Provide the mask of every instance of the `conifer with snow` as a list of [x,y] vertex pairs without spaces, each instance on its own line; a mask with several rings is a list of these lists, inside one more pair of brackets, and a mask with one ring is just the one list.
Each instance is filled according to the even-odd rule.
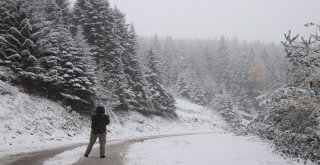
[[137,47],[136,34],[133,26],[130,26],[130,27],[127,33],[127,37],[124,48],[125,47],[126,48],[124,52],[123,60],[125,67],[126,65],[124,72],[126,75],[128,83],[128,87],[130,91],[131,102],[129,102],[130,106],[130,109],[138,111],[143,111],[145,112],[152,111],[153,107],[151,100],[149,99],[150,95],[150,94],[145,87],[147,83],[145,79],[139,62],[137,58],[137,54],[136,51]]
[[319,128],[320,124],[319,89],[319,61],[317,57],[319,56],[319,48],[320,42],[311,36],[307,39],[301,38],[301,40],[297,39],[299,35],[291,36],[290,30],[289,33],[285,35],[285,41],[283,42],[288,60],[292,64],[290,71],[293,76],[293,83],[285,87],[277,89],[264,97],[261,102],[265,104],[266,110],[257,117],[250,125],[250,129],[261,136],[271,139],[276,143],[279,150],[288,155],[314,161],[318,161],[320,158],[319,144],[320,134]]
[[97,70],[96,74],[98,75],[97,80],[101,88],[97,90],[106,91],[111,90],[111,100],[115,109],[121,109],[128,110],[127,93],[127,84],[126,79],[124,75],[124,68],[122,58],[123,48],[121,44],[120,36],[117,36],[115,32],[117,26],[113,16],[112,15],[112,11],[109,5],[108,1],[104,0],[79,0],[75,3],[74,10],[74,26],[81,26],[83,29],[85,38],[93,49],[97,65]]
[[228,88],[230,85],[230,75],[231,77],[230,68],[231,62],[230,55],[229,51],[226,45],[224,37],[222,36],[220,40],[220,44],[216,55],[214,64],[215,74],[215,78],[217,82],[221,85],[225,85]]
[[33,54],[34,50],[34,43],[31,38],[32,28],[30,24],[30,20],[27,18],[27,14],[26,14],[22,7],[24,2],[20,1],[14,1],[6,0],[0,2],[1,7],[0,10],[0,45],[1,43],[0,55],[1,63],[6,65],[10,65],[16,71],[20,71],[36,65],[37,61]]
[[[89,79],[85,69],[83,67],[84,63],[80,61],[80,57],[85,55],[77,49],[76,43],[69,31],[63,24],[61,10],[55,1],[44,0],[39,2],[34,0],[26,1],[16,1],[8,1],[7,6],[4,4],[4,10],[13,12],[16,18],[9,17],[14,24],[7,22],[12,26],[2,35],[10,49],[15,51],[15,57],[20,60],[12,61],[14,70],[16,71],[17,78],[15,81],[29,89],[37,89],[37,92],[44,93],[47,97],[59,100],[64,100],[64,103],[80,111],[86,111],[93,107],[92,97],[93,93],[91,88],[93,81]],[[11,52],[4,51],[3,56],[5,60],[12,55]],[[15,45],[13,50],[12,48],[13,44]]]
[[154,53],[151,49],[148,53],[148,70],[146,74],[146,79],[148,83],[147,86],[148,90],[150,93],[151,100],[155,111],[159,113],[174,113],[175,109],[175,101],[172,95],[168,92],[166,90],[161,83],[159,76],[157,73],[159,73],[157,66],[157,58]]

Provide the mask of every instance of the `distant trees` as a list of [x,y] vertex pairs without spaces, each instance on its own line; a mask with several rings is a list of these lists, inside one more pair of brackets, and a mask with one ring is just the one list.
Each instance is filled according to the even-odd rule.
[[[153,54],[158,61],[157,66],[158,71],[161,75],[163,83],[167,89],[173,91],[179,96],[190,100],[202,105],[212,106],[218,109],[226,116],[230,119],[238,115],[244,115],[249,114],[243,118],[247,118],[255,111],[260,110],[255,97],[285,84],[287,80],[286,76],[287,65],[284,58],[284,54],[281,51],[281,47],[274,44],[265,44],[257,42],[249,43],[241,43],[236,40],[229,40],[222,37],[218,40],[175,40],[171,38],[160,39],[156,36],[152,38],[140,38],[139,58],[144,66],[148,66],[146,52],[147,48],[156,48]],[[237,114],[236,111],[246,112]],[[267,55],[264,52],[272,52]],[[232,121],[240,121],[236,119]]]
[[214,69],[215,79],[219,84],[220,85],[222,84],[228,87],[230,86],[230,82],[231,70],[231,60],[229,51],[226,45],[224,37],[222,36],[220,40],[219,47],[216,54],[214,62]]

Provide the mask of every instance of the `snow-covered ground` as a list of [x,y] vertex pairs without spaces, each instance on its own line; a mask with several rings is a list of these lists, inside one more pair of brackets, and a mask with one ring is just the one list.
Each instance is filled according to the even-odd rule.
[[[44,98],[33,96],[23,93],[20,89],[0,80],[0,154],[0,158],[7,155],[46,149],[70,144],[87,142],[90,131],[90,121],[74,112],[70,113],[63,107],[59,104]],[[177,108],[178,120],[166,119],[156,116],[146,117],[136,112],[130,112],[126,115],[122,116],[116,116],[111,119],[111,125],[107,127],[109,131],[108,136],[108,140],[121,139],[125,139],[145,136],[169,134],[221,131],[227,127],[224,121],[218,114],[213,111],[181,99],[177,99]]]
[[66,145],[66,144],[82,142],[87,138],[90,127],[87,120],[85,120],[75,112],[70,113],[63,107],[61,105],[50,100],[33,96],[23,93],[20,89],[0,80],[0,157],[5,155],[23,152],[28,152],[36,150],[42,150],[48,148],[53,148]]
[[[237,136],[225,130],[227,127],[225,121],[217,114],[213,111],[198,105],[193,104],[185,100],[177,99],[177,113],[179,117],[179,121],[165,121],[159,117],[149,118],[144,118],[136,113],[119,119],[118,124],[113,124],[110,128],[112,136],[123,138],[145,136],[153,134],[167,134],[195,132],[208,132],[208,133],[185,135],[181,135],[170,137],[164,137],[147,140],[142,140],[130,146],[127,152],[118,154],[122,154],[128,165],[191,165],[199,164],[204,165],[218,164],[221,165],[255,165],[259,164],[280,165],[300,165],[304,164],[302,161],[298,162],[292,159],[282,157],[275,153],[268,142],[262,140],[257,137],[247,136],[248,137]],[[72,164],[78,161],[81,157],[85,147],[62,153],[46,161],[44,165]],[[307,161],[306,165],[314,165]],[[95,161],[102,162],[99,158]],[[94,164],[95,159],[92,160]]]
[[[196,135],[172,137],[148,140],[131,145],[126,157],[128,165],[203,165],[210,165],[214,164],[221,165],[293,165],[302,165],[305,163],[295,161],[291,159],[286,159],[274,153],[269,146],[269,144],[262,141],[256,137],[251,137],[235,136],[229,133],[212,133],[208,134],[200,134]],[[308,162],[307,165],[311,165],[313,163]]]
[[136,112],[129,112],[129,114],[120,117],[120,116],[115,117],[113,123],[107,128],[110,130],[109,137],[116,139],[125,139],[129,137],[136,137],[156,135],[172,134],[195,133],[202,132],[223,131],[228,127],[226,122],[214,111],[182,99],[176,99],[176,103],[178,119],[165,119],[161,117],[157,116],[145,117],[140,114]]
[[86,146],[81,146],[83,147],[78,147],[72,150],[68,151],[66,151],[57,155],[52,158],[51,158],[43,163],[43,165],[70,165],[78,161],[81,156],[82,156],[84,151],[86,150]]
[[[298,164],[274,154],[267,144],[255,137],[239,137],[227,132],[228,127],[225,121],[214,111],[198,105],[194,104],[182,99],[177,99],[177,111],[178,119],[165,119],[157,116],[145,117],[138,113],[134,112],[130,112],[126,115],[113,117],[111,124],[108,128],[108,141],[117,140],[113,142],[119,142],[130,139],[146,136],[191,133],[209,133],[189,136],[181,136],[148,140],[141,143],[136,143],[130,147],[127,157],[129,164],[137,164],[141,165],[146,164],[210,164],[214,163],[221,164]],[[69,112],[59,104],[46,99],[28,95],[24,93],[18,88],[0,80],[0,158],[9,154],[15,154],[37,150],[43,150],[69,144],[88,142],[90,130],[90,123],[88,119],[82,117],[74,112]],[[66,165],[71,164],[79,160],[83,154],[85,146],[61,153],[49,159],[44,163],[47,165],[62,164]]]
[[[114,123],[109,126],[110,133],[108,134],[109,140],[113,139],[117,139],[119,143],[126,140],[141,137],[156,135],[169,135],[176,134],[209,132],[224,133],[227,126],[226,122],[214,111],[198,105],[189,102],[181,99],[177,99],[176,101],[178,120],[170,120],[164,119],[160,117],[155,116],[148,118],[144,117],[138,113],[132,112],[128,115],[120,117],[116,117]],[[84,148],[79,148],[71,151],[67,151],[56,156],[46,161],[45,164],[46,165],[71,164],[75,162],[80,159],[84,152]],[[96,144],[95,147],[99,147]],[[76,157],[77,159],[73,159]]]

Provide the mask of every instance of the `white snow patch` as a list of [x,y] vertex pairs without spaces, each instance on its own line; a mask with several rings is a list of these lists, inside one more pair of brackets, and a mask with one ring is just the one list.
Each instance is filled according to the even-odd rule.
[[178,110],[188,111],[195,112],[200,112],[206,109],[205,107],[204,109],[204,107],[190,102],[186,100],[180,99],[176,99],[176,105],[178,108]]
[[90,131],[89,122],[75,112],[69,112],[59,104],[49,100],[26,94],[20,91],[20,89],[0,80],[0,153],[0,157],[6,155],[41,150],[74,143],[87,142],[87,138]]
[[[186,136],[173,137],[147,140],[141,143],[136,143],[131,146],[126,156],[128,165],[193,165],[197,164],[204,165],[210,165],[214,164],[223,165],[286,165],[290,164],[295,165],[302,165],[304,164],[290,159],[286,159],[272,152],[268,144],[263,142],[258,137],[249,137],[237,136],[227,133],[226,134],[220,133],[214,133],[212,134],[206,134]],[[306,164],[310,165],[313,163],[308,163]]]
[[207,132],[223,132],[226,127],[227,129],[227,124],[221,116],[216,112],[210,109],[194,104],[182,99],[176,99],[177,104],[176,105],[177,109],[176,112],[179,118],[175,119],[165,119],[161,117],[156,116],[146,117],[136,112],[129,112],[124,116],[116,116],[108,127],[110,137],[116,139],[124,139],[130,137],[138,137],[155,135],[176,134],[192,133]]
[[48,159],[50,160],[45,161],[43,165],[70,165],[78,161],[81,157],[78,155],[83,155],[84,150],[85,152],[86,146],[81,146],[83,147],[79,147],[72,150],[66,151],[62,153],[55,156],[55,157]]

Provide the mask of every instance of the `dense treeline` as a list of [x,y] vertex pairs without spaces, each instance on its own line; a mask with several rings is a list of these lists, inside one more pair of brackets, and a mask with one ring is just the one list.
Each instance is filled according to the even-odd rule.
[[45,95],[49,98],[60,101],[78,111],[89,112],[95,105],[101,104],[112,110],[133,110],[145,113],[173,113],[175,109],[173,97],[162,86],[154,74],[152,69],[147,73],[143,72],[137,58],[137,45],[134,27],[126,23],[125,16],[119,9],[110,7],[107,0],[77,0],[72,10],[68,0],[2,0],[0,4],[0,63],[2,68],[10,68],[14,74],[9,78],[12,82],[22,85],[25,89]]
[[[21,86],[27,91],[35,94],[39,94],[62,103],[80,112],[89,113],[97,105],[103,105],[109,110],[119,112],[131,110],[146,114],[153,114],[174,116],[175,102],[172,93],[202,105],[208,106],[215,110],[219,111],[228,122],[238,125],[245,120],[250,120],[260,113],[248,126],[251,131],[276,142],[278,148],[287,154],[315,161],[320,161],[320,108],[319,104],[320,92],[319,56],[320,50],[320,38],[316,32],[307,39],[296,36],[286,35],[282,47],[273,43],[269,44],[240,42],[236,39],[228,39],[224,38],[209,40],[175,40],[170,37],[161,40],[156,36],[152,38],[137,38],[134,26],[126,23],[125,16],[119,9],[110,7],[107,0],[77,0],[72,9],[68,0],[0,0],[0,69],[8,75],[0,75],[1,80],[8,81]],[[320,26],[312,23],[308,26],[315,26],[319,30]]]
[[[286,155],[310,160],[320,163],[320,100],[320,79],[319,68],[320,38],[316,32],[308,38],[300,38],[299,35],[294,36],[289,32],[285,37],[285,41],[280,45],[255,42],[251,43],[240,42],[236,39],[226,39],[222,37],[218,40],[175,40],[170,37],[161,40],[156,36],[152,38],[140,38],[139,59],[145,68],[150,64],[143,62],[150,57],[150,47],[152,51],[152,58],[155,59],[158,70],[156,72],[167,87],[175,93],[194,102],[211,107],[221,113],[237,132],[246,133],[253,133],[274,141],[276,147]],[[310,22],[314,26],[319,30],[320,26]],[[248,122],[243,124],[243,120]]]
[[265,44],[258,42],[248,43],[244,42],[240,42],[236,39],[226,39],[222,36],[220,39],[208,40],[175,40],[170,37],[164,39],[160,39],[156,36],[153,38],[140,38],[139,58],[142,64],[147,67],[149,63],[145,63],[149,57],[149,48],[153,50],[156,57],[159,78],[161,77],[163,84],[176,94],[199,104],[209,106],[218,111],[228,120],[239,123],[244,118],[249,119],[261,109],[256,98],[260,95],[284,85],[288,82],[287,70],[288,68],[288,62],[284,59],[285,55],[281,46],[273,43],[269,44]]

